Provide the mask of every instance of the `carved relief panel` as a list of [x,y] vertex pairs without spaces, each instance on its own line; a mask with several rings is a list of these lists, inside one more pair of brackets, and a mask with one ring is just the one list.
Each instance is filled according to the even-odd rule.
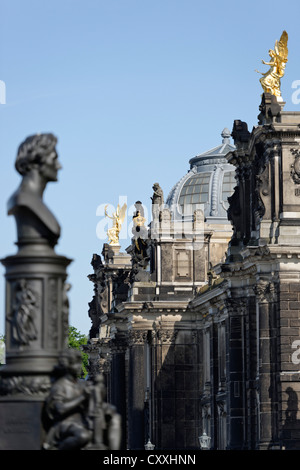
[[[282,154],[282,184],[283,212],[285,213],[300,212],[300,148],[293,147],[295,143],[291,142],[290,144],[283,147]],[[295,216],[294,218],[299,216]]]
[[41,281],[35,280],[36,281],[23,279],[12,282],[8,284],[8,289],[9,293],[8,298],[8,306],[6,319],[7,323],[7,329],[6,327],[7,336],[6,340],[7,350],[14,349],[23,349],[30,346],[32,348],[37,347],[40,340],[41,297]]

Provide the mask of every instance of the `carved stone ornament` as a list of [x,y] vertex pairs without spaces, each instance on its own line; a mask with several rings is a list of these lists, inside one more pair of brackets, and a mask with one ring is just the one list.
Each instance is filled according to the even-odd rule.
[[170,344],[175,343],[176,338],[178,333],[178,330],[164,329],[162,329],[157,331],[157,337],[159,341],[163,344]]
[[49,391],[51,386],[51,382],[49,376],[14,376],[10,377],[2,377],[0,381],[0,396],[22,395],[22,397],[27,396],[34,397],[39,396],[45,396]]
[[217,402],[217,408],[219,417],[223,417],[226,416],[227,412],[226,414],[226,402],[222,400],[221,400]]
[[101,358],[91,358],[90,356],[88,366],[88,374],[90,379],[92,379],[96,376],[101,373],[105,373],[107,370],[107,363],[110,361],[106,361],[104,364],[103,360],[101,363]]
[[270,248],[265,245],[263,246],[261,246],[255,247],[255,256],[265,257],[270,255]]
[[94,364],[95,369],[93,369],[93,373],[98,370],[105,375],[106,374],[110,374],[111,370],[111,355],[104,357],[101,355],[100,354],[99,362]]
[[262,96],[262,100],[260,106],[259,105],[260,114],[257,116],[259,125],[260,125],[273,122],[273,120],[279,117],[281,110],[281,108],[277,101],[276,97],[273,94],[264,92]]
[[48,326],[49,338],[49,342],[54,350],[55,349],[58,348],[58,322],[57,324],[58,316],[58,280],[54,278],[49,280],[48,285],[49,292],[47,306]]
[[210,403],[204,403],[201,408],[202,408],[202,418],[206,420],[210,419],[211,417],[211,407]]
[[228,199],[229,206],[228,211],[228,219],[231,223],[233,227],[233,238],[237,238],[237,235],[240,230],[241,218],[240,194],[240,190],[239,186],[236,186],[233,193]]
[[294,162],[291,166],[291,176],[295,184],[300,184],[300,150],[296,149],[290,149],[291,152],[294,156],[295,157]]
[[148,335],[148,331],[146,330],[133,330],[129,332],[129,344],[130,346],[137,345],[141,345],[145,344]]
[[276,295],[276,287],[274,282],[266,280],[261,279],[253,289],[260,303],[267,303],[276,301],[277,296]]
[[11,311],[7,316],[7,320],[11,323],[12,340],[19,345],[27,345],[32,341],[37,340],[37,330],[36,321],[37,311],[36,313],[37,305],[37,301],[36,294],[34,293],[25,279],[21,279],[16,285],[14,299]]
[[234,123],[233,129],[231,134],[237,147],[242,147],[240,146],[246,145],[247,147],[250,137],[250,132],[248,131],[248,127],[247,123],[240,120],[235,120]]
[[240,298],[229,298],[225,300],[225,305],[229,315],[231,316],[236,315],[244,315],[246,310],[246,302]]
[[257,188],[260,192],[262,196],[268,196],[269,194],[269,170],[268,165],[265,165],[262,170],[260,174],[256,176],[257,184]]
[[69,306],[70,308],[69,302],[68,293],[71,288],[71,284],[67,283],[64,283],[63,288],[63,294],[62,315],[62,330],[64,333],[65,338],[68,338],[69,324]]

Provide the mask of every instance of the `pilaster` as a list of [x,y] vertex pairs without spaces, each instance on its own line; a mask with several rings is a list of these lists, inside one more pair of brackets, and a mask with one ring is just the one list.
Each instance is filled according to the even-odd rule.
[[145,433],[144,407],[145,399],[145,345],[148,333],[148,330],[138,330],[132,329],[129,333],[129,351],[128,374],[128,445],[130,450],[140,450],[144,449]]

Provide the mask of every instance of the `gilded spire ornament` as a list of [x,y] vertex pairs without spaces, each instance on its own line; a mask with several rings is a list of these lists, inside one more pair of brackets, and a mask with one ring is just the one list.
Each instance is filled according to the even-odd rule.
[[263,65],[269,65],[270,69],[265,73],[257,72],[262,74],[262,77],[260,78],[260,82],[265,93],[269,93],[276,96],[278,101],[283,101],[282,99],[280,87],[281,87],[281,78],[284,76],[286,64],[288,60],[288,49],[287,45],[288,39],[288,35],[286,31],[283,31],[280,40],[276,40],[274,50],[272,49],[269,50],[270,62],[266,62],[262,60]]

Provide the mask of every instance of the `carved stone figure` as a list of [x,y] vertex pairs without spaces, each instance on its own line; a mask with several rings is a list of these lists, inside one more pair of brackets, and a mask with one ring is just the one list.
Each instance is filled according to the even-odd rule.
[[262,303],[268,303],[276,301],[277,294],[276,290],[276,286],[274,282],[266,280],[260,279],[258,283],[253,287],[254,292],[257,297],[258,301]]
[[30,244],[31,248],[36,247],[42,243],[54,247],[60,235],[60,227],[55,217],[50,211],[43,201],[43,193],[48,182],[53,181],[57,181],[57,172],[61,167],[58,161],[57,153],[55,148],[57,141],[56,137],[51,134],[37,134],[27,138],[19,147],[15,164],[17,171],[21,174],[23,178],[19,187],[11,197],[8,202],[8,213],[14,216],[16,220],[18,237],[18,245],[21,246]]
[[152,188],[154,192],[153,191],[153,196],[151,197],[152,203],[152,212],[153,220],[157,219],[159,215],[159,214],[163,207],[164,201],[163,191],[160,186],[159,183],[154,183],[153,187]]
[[133,225],[132,230],[133,236],[132,245],[127,249],[127,253],[131,255],[132,265],[132,270],[130,276],[130,282],[139,281],[149,281],[149,274],[146,270],[150,260],[150,243],[148,231],[147,227],[144,226],[146,220],[144,216],[144,210],[141,202],[138,201],[135,203],[136,211],[133,216]]
[[146,219],[144,216],[144,209],[141,202],[137,201],[135,204],[136,211],[133,216],[133,223],[132,232],[136,247],[139,252],[144,252],[146,248],[146,241],[148,238],[148,230],[146,226],[145,228]]
[[43,446],[45,450],[69,450],[92,449],[103,450],[107,449],[118,450],[120,443],[120,418],[113,407],[103,401],[104,395],[104,388],[102,376],[97,376],[93,382],[76,379],[81,369],[81,352],[71,348],[65,350],[60,357],[57,369],[57,377],[45,402],[45,422],[49,422],[47,437]]
[[20,345],[28,345],[29,343],[37,338],[36,317],[36,305],[37,301],[35,295],[26,283],[25,279],[21,279],[17,284],[11,312],[8,316],[8,319],[11,324],[12,332],[12,338],[14,342]]
[[228,198],[229,205],[228,212],[228,219],[232,224],[233,228],[233,232],[232,241],[233,242],[239,238],[240,226],[240,216],[241,212],[240,203],[240,196],[239,192],[240,192],[239,186],[235,186],[233,194],[229,197]]
[[291,153],[293,154],[295,158],[293,163],[291,166],[291,176],[293,180],[296,184],[299,184],[300,182],[300,153],[299,149],[290,149]]
[[247,123],[240,120],[235,120],[234,123],[233,127],[232,134],[231,134],[234,140],[235,145],[238,149],[244,146],[247,146],[250,138],[250,132],[248,131],[248,127]]

